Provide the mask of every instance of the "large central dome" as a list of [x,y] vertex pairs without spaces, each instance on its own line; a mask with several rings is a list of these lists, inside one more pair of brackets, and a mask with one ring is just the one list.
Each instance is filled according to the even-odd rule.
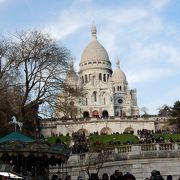
[[101,60],[110,62],[109,61],[109,57],[107,52],[105,48],[97,41],[97,37],[96,35],[97,31],[95,26],[93,26],[91,30],[92,36],[92,40],[85,48],[82,54],[81,59],[81,63],[88,62],[86,61],[92,60],[90,61],[95,60]]

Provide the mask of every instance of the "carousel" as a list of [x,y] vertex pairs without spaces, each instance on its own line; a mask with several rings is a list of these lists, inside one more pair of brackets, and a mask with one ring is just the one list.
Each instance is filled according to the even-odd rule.
[[59,143],[52,145],[45,140],[39,139],[33,139],[20,133],[15,131],[5,136],[0,139],[0,180],[5,178],[6,179],[24,179],[29,177],[29,179],[49,179],[49,166],[57,166],[55,165],[61,166],[66,163],[69,157],[71,152],[70,148],[63,144]]

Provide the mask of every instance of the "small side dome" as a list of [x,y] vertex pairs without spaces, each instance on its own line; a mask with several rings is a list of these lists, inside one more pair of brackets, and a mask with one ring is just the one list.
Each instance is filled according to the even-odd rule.
[[77,85],[77,83],[79,79],[79,78],[74,69],[74,65],[72,61],[69,65],[69,67],[66,78],[65,79],[65,83],[73,85]]
[[116,68],[112,75],[112,81],[116,83],[121,83],[126,82],[127,84],[127,80],[125,74],[120,68],[120,62],[118,57],[117,56],[116,64]]

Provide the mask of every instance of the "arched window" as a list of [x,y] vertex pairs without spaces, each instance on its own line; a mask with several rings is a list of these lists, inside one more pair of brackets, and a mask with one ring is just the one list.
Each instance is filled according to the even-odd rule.
[[121,85],[120,87],[120,92],[121,90]]
[[89,74],[89,82],[91,79],[91,74]]
[[117,86],[117,91],[119,91],[119,86]]
[[87,79],[87,75],[85,75],[85,82],[86,84],[88,80]]
[[107,81],[109,78],[109,74],[107,74]]
[[106,82],[106,74],[104,74],[103,77],[103,81]]
[[94,102],[98,101],[97,100],[97,92],[95,90],[93,93]]
[[99,73],[99,80],[102,80],[102,75],[103,74]]
[[106,100],[104,96],[104,104],[106,104]]
[[83,114],[84,119],[85,118],[89,118],[89,112],[88,111],[84,111]]
[[108,111],[104,110],[102,113],[102,117],[107,118],[109,116]]
[[86,105],[88,105],[88,99],[86,97]]

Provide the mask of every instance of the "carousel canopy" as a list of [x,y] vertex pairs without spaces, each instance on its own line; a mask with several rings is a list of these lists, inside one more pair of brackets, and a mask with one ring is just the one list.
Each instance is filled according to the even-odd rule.
[[35,140],[29,137],[24,135],[17,132],[14,132],[7,135],[0,139],[0,158],[6,151],[6,153],[15,154],[21,153],[26,156],[33,154],[40,156],[46,155],[50,158],[51,156],[55,156],[57,158],[68,159],[71,152],[71,149],[67,146],[63,144],[59,144],[59,143],[51,145],[50,143],[42,139],[37,139]]
[[5,136],[0,139],[0,143],[7,142],[12,141],[10,142],[15,141],[19,141],[25,143],[29,143],[34,141],[35,140],[29,137],[24,135],[17,132],[13,132]]

